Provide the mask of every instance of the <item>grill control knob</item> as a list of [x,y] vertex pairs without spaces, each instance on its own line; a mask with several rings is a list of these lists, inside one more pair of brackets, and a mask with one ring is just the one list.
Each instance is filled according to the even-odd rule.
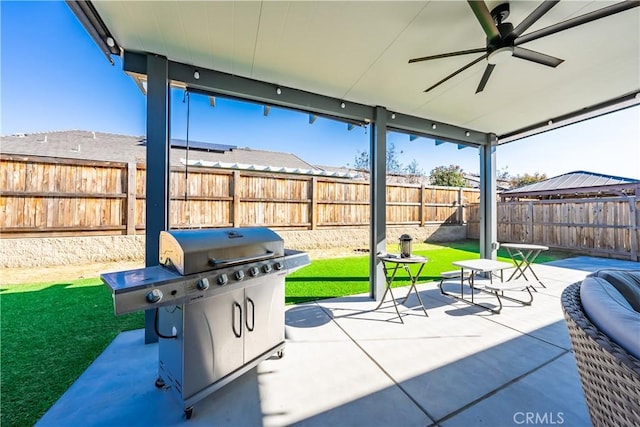
[[154,304],[159,302],[162,298],[163,297],[163,293],[158,289],[153,289],[153,290],[148,293],[147,292],[146,298],[147,302]]
[[270,273],[272,270],[272,269],[271,265],[267,264],[266,263],[263,267],[263,271],[266,273]]
[[218,276],[217,281],[218,285],[222,286],[227,284],[228,282],[228,278],[226,274],[220,274],[222,275]]
[[259,273],[259,271],[257,267],[251,267],[249,271],[249,273],[252,277],[256,277]]
[[276,262],[275,265],[274,264],[276,270],[281,270],[285,267],[284,266],[282,262]]
[[244,272],[241,270],[240,270],[235,273],[236,280],[237,279],[239,281],[243,280],[245,276]]
[[203,278],[199,280],[198,281],[196,284],[197,289],[203,291],[207,290],[210,286],[209,282],[207,278]]

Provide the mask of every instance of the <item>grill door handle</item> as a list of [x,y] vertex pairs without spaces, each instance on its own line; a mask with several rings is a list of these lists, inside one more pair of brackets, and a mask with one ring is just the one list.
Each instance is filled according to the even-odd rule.
[[[254,330],[255,324],[255,305],[254,301],[250,298],[247,297],[246,300],[247,304],[247,308],[246,325],[247,329],[251,332]],[[248,306],[249,304],[247,303],[251,303],[252,323],[250,327],[249,325]]]
[[256,261],[273,257],[274,253],[273,251],[267,251],[266,253],[259,255],[251,255],[251,256],[235,258],[222,260],[218,260],[214,258],[209,258],[209,264],[215,267],[219,267],[227,265],[230,265],[247,262]]
[[[242,317],[242,307],[239,303],[234,301],[232,324],[232,327],[234,335],[239,339],[242,335],[242,326],[243,322]],[[236,330],[236,308],[238,309],[239,313],[239,331]]]

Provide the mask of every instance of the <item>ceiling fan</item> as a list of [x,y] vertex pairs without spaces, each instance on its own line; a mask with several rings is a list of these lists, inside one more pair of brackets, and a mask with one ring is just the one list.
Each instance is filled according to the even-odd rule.
[[410,59],[408,63],[413,63],[444,58],[479,53],[483,54],[436,83],[423,92],[428,92],[484,59],[488,62],[476,91],[478,93],[483,91],[496,65],[512,57],[518,58],[554,68],[561,64],[564,60],[549,55],[524,48],[521,45],[577,26],[609,16],[635,7],[640,6],[640,1],[624,1],[567,20],[524,35],[522,34],[557,4],[559,0],[545,0],[528,16],[518,25],[514,28],[513,24],[505,21],[509,17],[510,9],[508,1],[500,3],[490,11],[484,1],[468,0],[468,3],[486,34],[486,47],[447,53]]

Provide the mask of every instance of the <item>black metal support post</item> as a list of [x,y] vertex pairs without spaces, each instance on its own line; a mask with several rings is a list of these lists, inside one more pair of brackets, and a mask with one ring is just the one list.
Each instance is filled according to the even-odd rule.
[[387,121],[387,110],[381,107],[376,107],[372,127],[370,142],[370,247],[370,297],[376,301],[382,298],[386,287],[385,283],[383,265],[376,255],[380,252],[386,252],[386,143]]
[[480,152],[480,257],[487,259],[496,259],[498,246],[497,237],[497,202],[496,179],[496,167],[495,162],[496,156],[497,136],[494,134],[489,134],[487,144],[479,148]]
[[[146,177],[145,246],[145,267],[156,266],[159,262],[159,232],[168,229],[169,195],[169,155],[170,151],[169,140],[169,91],[168,62],[165,57],[149,54],[147,58],[147,110]],[[146,310],[145,315],[145,343],[157,342],[158,338],[155,332],[154,323],[154,310]]]

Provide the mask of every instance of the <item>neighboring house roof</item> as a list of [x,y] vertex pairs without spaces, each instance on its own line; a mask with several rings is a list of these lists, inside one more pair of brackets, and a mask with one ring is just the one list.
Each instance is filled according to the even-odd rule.
[[[476,174],[471,174],[465,173],[463,176],[468,187],[475,188],[480,188],[480,176]],[[496,186],[498,191],[509,190],[510,186],[509,180],[502,179],[498,178],[496,181]]]
[[[4,154],[66,158],[103,161],[144,163],[146,155],[146,139],[141,137],[77,130],[63,131],[5,136],[1,138],[0,152]],[[291,153],[251,149],[219,144],[209,144],[190,140],[190,149],[188,155],[190,165],[198,162],[211,164],[232,165],[236,164],[308,170],[314,170],[313,166]],[[186,163],[187,152],[185,148],[186,140],[172,140],[171,159],[171,166],[182,166]]]
[[355,179],[362,180],[369,180],[369,171],[363,171],[345,166],[336,166],[318,165],[314,165],[314,167],[321,170],[326,172],[328,174],[336,176],[348,176]]
[[574,197],[578,196],[583,197],[587,195],[607,195],[624,193],[627,194],[636,194],[639,187],[640,189],[640,180],[596,173],[585,171],[574,171],[501,193],[502,198],[528,197],[535,198],[568,197]]

